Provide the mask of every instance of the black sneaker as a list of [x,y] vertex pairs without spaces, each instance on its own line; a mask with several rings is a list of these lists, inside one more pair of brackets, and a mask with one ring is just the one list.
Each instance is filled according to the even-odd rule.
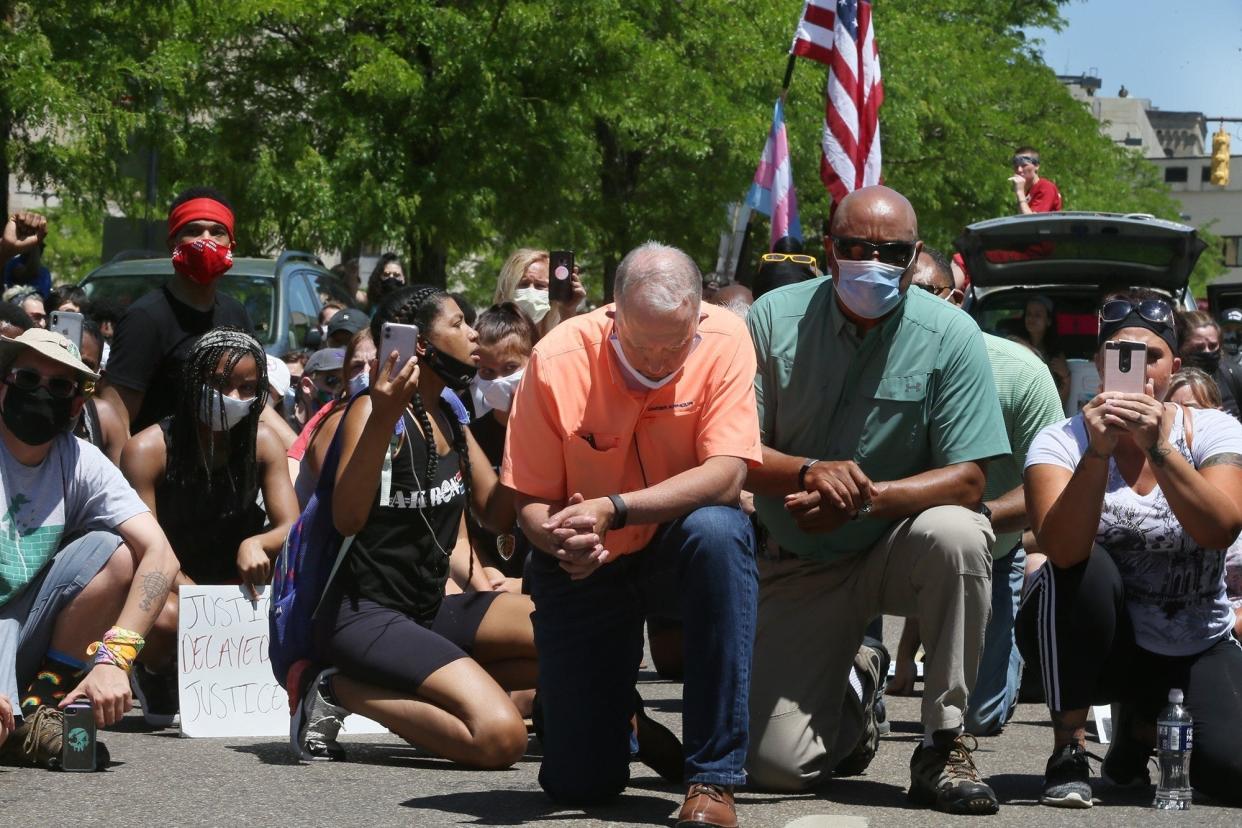
[[1126,705],[1118,705],[1117,714],[1113,723],[1113,736],[1101,767],[1101,776],[1107,784],[1117,787],[1143,787],[1152,785],[1149,767],[1149,760],[1152,754],[1152,749],[1134,738],[1132,734],[1131,721],[1132,717]]
[[1049,759],[1046,767],[1043,793],[1041,797],[1041,804],[1054,807],[1075,808],[1089,808],[1093,805],[1090,778],[1089,755],[1083,746],[1076,743],[1072,743],[1055,751]]
[[969,734],[938,730],[933,736],[933,746],[918,745],[911,759],[911,783],[907,798],[916,804],[929,805],[942,812],[966,815],[989,815],[998,812],[999,804],[994,791],[983,781],[973,761],[972,753],[978,746],[977,740]]
[[176,673],[156,673],[147,669],[145,665],[138,663],[133,666],[130,675],[132,690],[142,709],[145,722],[154,727],[170,727],[175,723],[179,708],[178,690]]
[[[863,689],[862,706],[864,714],[863,730],[858,743],[852,752],[840,761],[833,771],[833,775],[838,777],[860,775],[867,769],[878,751],[879,737],[878,713],[883,703],[878,704],[880,691],[883,686],[882,656],[878,650],[861,644],[851,668],[857,672]],[[854,693],[852,686],[846,689],[847,693]]]

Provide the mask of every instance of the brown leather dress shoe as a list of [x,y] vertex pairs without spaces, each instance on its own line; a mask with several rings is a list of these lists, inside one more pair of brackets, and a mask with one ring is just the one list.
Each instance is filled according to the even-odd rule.
[[679,828],[701,828],[706,825],[715,828],[737,828],[738,824],[732,788],[708,783],[691,783],[676,823]]

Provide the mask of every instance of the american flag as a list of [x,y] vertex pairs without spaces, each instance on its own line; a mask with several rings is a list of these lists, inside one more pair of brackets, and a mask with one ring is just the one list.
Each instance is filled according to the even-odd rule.
[[829,65],[820,172],[821,178],[836,203],[854,189],[879,183],[881,163],[878,111],[884,96],[879,61],[872,28],[871,3],[864,0],[806,0],[790,52]]
[[746,201],[754,209],[771,217],[770,250],[778,239],[788,236],[802,239],[796,192],[793,183],[782,100],[777,98],[772,125]]

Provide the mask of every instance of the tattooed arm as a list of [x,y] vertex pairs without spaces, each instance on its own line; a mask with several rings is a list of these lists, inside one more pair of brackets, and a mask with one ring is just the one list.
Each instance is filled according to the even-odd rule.
[[179,569],[179,564],[167,539],[151,513],[142,513],[127,520],[118,527],[118,531],[133,554],[137,565],[135,575],[119,617],[115,620],[115,625],[144,635],[148,633],[162,609],[174,579]]
[[1224,549],[1230,546],[1242,530],[1242,457],[1234,453],[1221,453],[1205,458],[1197,469],[1186,461],[1164,441],[1148,448],[1148,458],[1158,483],[1178,521],[1199,546],[1209,549]]

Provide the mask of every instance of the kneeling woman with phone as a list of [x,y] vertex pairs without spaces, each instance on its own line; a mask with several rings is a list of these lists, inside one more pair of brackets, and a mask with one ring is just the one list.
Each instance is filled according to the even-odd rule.
[[417,746],[468,766],[503,769],[521,759],[527,743],[525,724],[506,691],[533,688],[537,673],[529,597],[491,591],[479,567],[472,567],[471,582],[478,590],[444,597],[451,553],[468,506],[484,525],[508,527],[513,521],[511,499],[502,497],[494,471],[474,439],[440,397],[445,387],[465,391],[477,368],[477,336],[456,303],[444,290],[410,286],[386,297],[372,319],[372,334],[379,347],[379,365],[367,393],[355,399],[340,428],[341,451],[332,503],[333,522],[342,536],[355,538],[320,609],[316,632],[320,650],[333,666],[319,675],[298,712],[294,736],[303,758],[343,758],[335,739],[340,720],[349,711],[371,718]]
[[1242,802],[1242,762],[1238,761],[1237,733],[1242,732],[1242,649],[1233,636],[1234,619],[1223,578],[1225,552],[1242,530],[1242,425],[1220,410],[1192,410],[1164,401],[1171,375],[1180,367],[1172,307],[1156,293],[1133,291],[1108,297],[1102,304],[1097,365],[1105,379],[1102,390],[1077,416],[1045,428],[1032,443],[1026,459],[1025,488],[1028,513],[1039,547],[1049,560],[1029,578],[1016,625],[1020,647],[1029,669],[1041,670],[1054,726],[1054,751],[1047,764],[1042,803],[1062,807],[1091,807],[1092,793],[1084,737],[1089,705],[1116,702],[1120,707],[1102,774],[1107,781],[1125,786],[1150,784],[1148,762],[1154,743],[1156,718],[1173,688],[1182,690],[1194,721],[1194,744],[1190,769],[1191,785],[1223,801]]

